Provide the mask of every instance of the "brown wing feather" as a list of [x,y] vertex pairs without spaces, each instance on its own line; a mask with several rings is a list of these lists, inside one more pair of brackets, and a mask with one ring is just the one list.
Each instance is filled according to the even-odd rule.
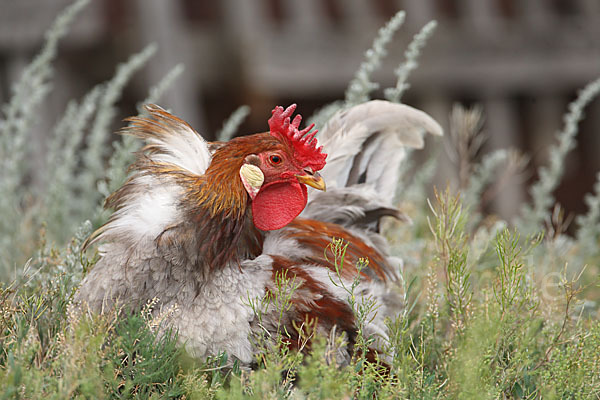
[[387,262],[382,254],[363,240],[337,224],[327,223],[319,221],[297,218],[285,228],[285,235],[298,241],[300,246],[311,251],[312,255],[304,258],[304,260],[327,268],[335,272],[334,256],[330,246],[332,238],[343,239],[348,245],[343,262],[342,277],[346,279],[353,279],[358,273],[356,266],[361,258],[368,260],[368,266],[361,271],[361,275],[366,279],[372,279],[384,281],[395,280],[396,276],[393,269]]

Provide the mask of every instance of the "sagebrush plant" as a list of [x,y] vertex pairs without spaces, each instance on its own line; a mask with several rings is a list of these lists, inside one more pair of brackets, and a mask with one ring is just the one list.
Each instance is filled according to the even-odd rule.
[[[284,312],[299,283],[291,276],[278,275],[275,287],[262,299],[246,299],[256,315],[258,329],[252,339],[261,351],[254,370],[243,370],[224,353],[203,361],[189,359],[177,342],[177,335],[150,313],[153,304],[125,318],[117,306],[100,316],[73,309],[70,301],[82,277],[97,260],[93,251],[82,253],[82,244],[91,231],[107,217],[100,209],[103,198],[123,182],[133,153],[140,144],[128,136],[109,145],[116,105],[128,80],[149,60],[155,50],[151,45],[118,67],[114,78],[90,90],[82,99],[70,102],[49,139],[43,187],[24,186],[31,176],[27,135],[51,89],[52,65],[60,38],[87,1],[78,0],[61,14],[47,33],[44,47],[15,84],[0,121],[0,248],[3,284],[0,288],[0,385],[2,398],[220,398],[600,398],[600,324],[598,320],[598,263],[600,259],[600,183],[586,199],[590,212],[576,218],[577,232],[573,238],[564,233],[565,220],[551,195],[561,179],[567,153],[573,148],[584,107],[600,92],[600,79],[589,84],[569,107],[564,126],[550,152],[550,166],[540,168],[539,180],[532,188],[532,200],[514,222],[483,214],[483,205],[495,195],[508,175],[521,173],[528,159],[510,148],[480,155],[485,135],[482,109],[454,108],[447,148],[456,168],[458,186],[439,189],[430,196],[438,155],[437,149],[418,169],[412,160],[404,164],[398,202],[413,224],[388,222],[386,232],[392,252],[404,258],[397,287],[402,303],[396,318],[386,321],[389,336],[378,359],[367,358],[368,347],[377,339],[366,334],[362,327],[377,311],[376,302],[355,292],[356,284],[343,285],[358,321],[356,345],[348,349],[344,335],[319,336],[308,321],[291,333],[282,327],[274,338],[261,328],[262,312]],[[401,11],[381,30],[342,99],[323,108],[310,119],[322,125],[335,111],[369,100],[377,84],[370,80],[406,15]],[[390,101],[400,101],[419,56],[436,25],[433,21],[417,33],[405,53],[406,59],[397,69],[397,84],[383,92]],[[340,285],[346,243],[334,238],[328,251],[338,269],[331,282]],[[228,140],[250,110],[241,106],[224,125],[218,138]],[[150,93],[146,101],[156,101],[183,69],[176,65]],[[350,350],[351,361],[343,366],[336,355]]]

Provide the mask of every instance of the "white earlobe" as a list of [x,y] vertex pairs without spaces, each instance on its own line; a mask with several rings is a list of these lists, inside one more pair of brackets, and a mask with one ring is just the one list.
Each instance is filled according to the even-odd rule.
[[240,176],[245,188],[252,199],[254,199],[261,187],[264,181],[264,175],[258,166],[250,164],[243,164],[239,171]]

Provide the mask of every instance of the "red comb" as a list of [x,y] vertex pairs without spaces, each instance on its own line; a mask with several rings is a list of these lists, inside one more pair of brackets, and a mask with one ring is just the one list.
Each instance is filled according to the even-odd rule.
[[302,167],[310,167],[315,171],[322,169],[325,165],[326,154],[322,152],[322,146],[317,148],[317,141],[315,137],[317,130],[310,132],[314,125],[314,123],[302,130],[298,129],[302,119],[301,115],[296,115],[290,123],[290,118],[296,108],[296,103],[285,109],[278,105],[272,112],[272,116],[268,121],[271,135],[281,141],[287,144],[292,150],[296,159],[302,164]]

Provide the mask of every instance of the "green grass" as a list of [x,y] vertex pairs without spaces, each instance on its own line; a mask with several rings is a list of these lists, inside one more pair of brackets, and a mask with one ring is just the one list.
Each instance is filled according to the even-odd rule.
[[[225,354],[203,362],[190,360],[176,344],[176,335],[169,333],[159,335],[149,307],[126,318],[117,318],[116,310],[100,316],[77,312],[70,307],[70,300],[82,275],[94,261],[80,253],[80,245],[88,230],[83,228],[63,252],[42,247],[20,281],[4,286],[0,292],[0,378],[4,398],[258,398],[407,398],[597,398],[600,394],[600,323],[596,317],[597,309],[582,302],[586,292],[595,293],[598,288],[592,284],[583,285],[582,276],[570,277],[558,274],[550,292],[533,277],[537,249],[548,245],[540,236],[524,240],[515,231],[504,229],[489,237],[488,248],[481,256],[489,267],[479,268],[469,263],[471,241],[464,228],[469,216],[460,206],[459,198],[446,191],[437,194],[429,219],[431,231],[425,234],[426,252],[430,254],[417,269],[404,271],[404,279],[414,281],[407,287],[406,300],[413,305],[388,322],[391,334],[388,346],[389,372],[366,359],[362,350],[370,342],[359,327],[356,351],[349,365],[340,366],[335,363],[335,347],[341,343],[329,343],[325,337],[313,338],[310,352],[303,354],[291,350],[284,344],[287,334],[283,329],[274,341],[263,337],[255,338],[262,348],[255,371],[242,370],[236,365],[230,367]],[[270,304],[284,310],[288,307],[289,293],[296,287],[293,280],[282,276]],[[372,305],[354,304],[358,322],[363,320]],[[333,241],[339,253],[343,258],[343,243]],[[259,315],[261,304],[255,304],[256,311]],[[307,328],[305,339],[312,334]]]
[[[301,339],[311,338],[310,351],[298,353],[285,346],[287,334],[282,328],[277,337],[255,336],[260,349],[254,370],[242,369],[224,354],[205,360],[191,360],[177,344],[177,336],[150,314],[153,304],[123,318],[116,309],[99,316],[75,310],[70,303],[79,282],[96,261],[95,251],[81,252],[81,245],[92,229],[107,218],[100,210],[101,198],[125,179],[125,168],[138,144],[133,141],[117,142],[112,149],[108,143],[115,104],[129,78],[153,55],[151,46],[119,67],[113,79],[92,89],[82,100],[72,100],[53,132],[47,168],[47,187],[33,189],[24,185],[31,173],[28,166],[27,132],[49,92],[57,42],[85,2],[80,0],[59,17],[47,36],[47,44],[17,83],[0,122],[0,212],[4,217],[0,223],[0,395],[3,399],[134,398],[236,399],[247,398],[502,398],[587,399],[600,397],[600,338],[598,270],[600,258],[600,182],[586,199],[590,212],[578,217],[575,237],[564,234],[564,216],[556,210],[552,194],[562,175],[566,155],[576,144],[577,126],[585,106],[599,93],[600,81],[589,83],[570,107],[556,145],[550,149],[551,163],[541,169],[531,202],[513,224],[482,213],[481,198],[489,196],[489,187],[499,173],[517,173],[525,167],[525,157],[507,149],[476,158],[477,144],[482,142],[481,110],[456,109],[448,147],[455,150],[459,187],[431,192],[437,157],[435,151],[419,169],[407,162],[398,204],[414,220],[411,225],[388,221],[385,230],[392,252],[406,260],[397,287],[404,304],[395,319],[387,321],[391,338],[385,348],[388,369],[367,360],[364,352],[373,339],[364,335],[361,325],[375,306],[370,301],[351,302],[359,325],[354,354],[349,365],[336,364],[336,350],[344,343],[312,335],[308,325]],[[321,122],[337,110],[368,98],[376,86],[369,78],[385,55],[385,48],[405,17],[399,13],[383,28],[347,92],[347,99],[332,103],[310,119]],[[435,24],[430,24],[417,34],[397,72],[399,82],[385,93],[398,100],[408,85],[407,78]],[[248,301],[259,319],[262,307],[274,305],[284,312],[295,284],[292,278],[280,275],[274,297]],[[153,102],[182,69],[178,66],[150,91]],[[224,127],[224,136],[231,136],[247,111],[241,108]],[[343,264],[344,242],[333,240],[332,252]],[[344,288],[352,300],[354,285]]]

